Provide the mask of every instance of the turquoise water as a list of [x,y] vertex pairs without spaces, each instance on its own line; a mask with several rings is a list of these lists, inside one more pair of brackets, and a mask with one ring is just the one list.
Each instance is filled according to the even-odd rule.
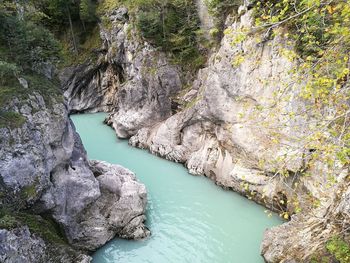
[[207,178],[189,175],[187,171],[182,165],[167,161],[152,155],[145,151],[128,146],[127,141],[117,139],[113,130],[102,123],[105,114],[98,113],[71,116],[86,148],[90,159],[97,159],[123,165],[136,173],[137,177],[145,184],[148,190],[148,200],[147,225],[153,233],[149,239],[141,241],[130,241],[115,239],[97,251],[93,256],[93,263],[188,263],[258,263],[263,261],[259,254],[260,243],[265,229],[281,223],[280,219],[276,217],[269,218],[264,212],[264,208],[230,191],[223,190]]

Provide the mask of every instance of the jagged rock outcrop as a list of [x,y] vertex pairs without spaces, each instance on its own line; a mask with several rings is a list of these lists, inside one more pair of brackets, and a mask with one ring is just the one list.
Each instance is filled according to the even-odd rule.
[[172,98],[181,88],[180,74],[177,67],[169,64],[165,55],[147,43],[142,42],[133,31],[126,8],[118,8],[107,15],[111,25],[111,29],[100,26],[100,34],[103,44],[96,63],[88,62],[75,68],[67,68],[61,72],[61,79],[68,102],[69,108],[71,112],[80,111],[113,111],[109,118],[108,123],[115,128],[119,137],[126,138],[134,134],[143,127],[149,127],[171,116],[177,105],[172,102]]
[[[79,136],[75,131],[74,127],[68,116],[67,109],[60,96],[43,97],[38,92],[34,92],[25,100],[16,99],[8,102],[3,110],[14,112],[23,120],[17,127],[11,125],[0,128],[1,139],[0,144],[0,228],[4,228],[0,237],[14,246],[0,247],[0,256],[6,258],[5,262],[17,262],[13,257],[16,246],[20,246],[24,254],[32,254],[26,262],[41,262],[40,258],[68,258],[63,262],[76,262],[76,253],[67,253],[75,248],[84,251],[95,250],[117,235],[123,238],[138,239],[143,238],[149,235],[149,230],[144,226],[147,195],[145,187],[137,181],[133,173],[122,167],[96,161],[89,162]],[[66,235],[60,239],[67,238],[68,242],[62,245],[62,249],[52,253],[51,247],[56,243],[40,233],[40,226],[34,225],[32,218],[34,214],[46,216],[40,219],[45,221],[47,217],[53,219]],[[60,231],[52,230],[49,235],[60,237]],[[33,247],[25,242],[33,242]],[[36,256],[41,251],[42,257]]]
[[65,89],[65,93],[64,94],[68,102],[70,113],[79,112],[88,112],[109,111],[113,110],[116,104],[116,94],[120,81],[117,77],[116,69],[103,62],[97,63],[91,60],[81,65],[69,67],[64,69],[60,72],[60,80]]
[[325,243],[338,235],[343,231],[340,226],[347,225],[350,219],[349,208],[349,197],[350,189],[348,179],[339,184],[335,191],[330,191],[328,200],[323,200],[322,205],[317,208],[307,212],[292,216],[291,221],[282,225],[266,230],[261,246],[261,253],[266,262],[276,263],[283,262],[309,262],[313,258],[313,262],[321,262],[320,258],[327,254],[327,258],[323,258],[322,262],[338,262],[329,255],[325,249]]

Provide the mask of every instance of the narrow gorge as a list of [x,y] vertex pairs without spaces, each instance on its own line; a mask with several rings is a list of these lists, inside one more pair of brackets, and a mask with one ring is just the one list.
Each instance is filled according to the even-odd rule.
[[248,262],[331,262],[350,263],[350,192],[349,175],[350,153],[350,100],[349,83],[350,3],[341,0],[329,1],[166,0],[81,0],[77,1],[49,0],[4,1],[0,6],[0,262]]

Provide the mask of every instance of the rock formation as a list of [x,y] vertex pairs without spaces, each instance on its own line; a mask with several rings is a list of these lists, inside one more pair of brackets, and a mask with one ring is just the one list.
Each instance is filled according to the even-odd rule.
[[[3,110],[15,112],[24,120],[18,127],[6,126],[0,128],[1,139],[0,144],[0,229],[0,258],[1,262],[23,262],[21,257],[26,258],[26,262],[87,262],[91,259],[78,251],[93,251],[117,235],[122,238],[139,239],[149,236],[149,230],[144,226],[147,197],[145,186],[138,182],[134,174],[121,166],[109,164],[97,161],[88,161],[82,144],[68,116],[67,109],[60,96],[48,98],[43,96],[37,92],[33,92],[28,99],[22,100],[17,99],[10,101]],[[60,228],[64,234],[62,237]],[[44,225],[49,224],[51,228]]]
[[94,65],[91,61],[83,65],[64,70],[60,75],[68,102],[69,110],[73,112],[100,111],[113,111],[113,115],[109,117],[108,123],[114,127],[119,137],[127,138],[134,134],[143,127],[151,126],[171,116],[176,105],[171,99],[181,88],[181,80],[177,67],[169,64],[164,53],[158,51],[147,43],[141,43],[138,39],[136,34],[130,32],[131,27],[126,8],[120,8],[107,15],[112,25],[112,29],[105,29],[101,24],[100,33],[103,43],[98,59]]

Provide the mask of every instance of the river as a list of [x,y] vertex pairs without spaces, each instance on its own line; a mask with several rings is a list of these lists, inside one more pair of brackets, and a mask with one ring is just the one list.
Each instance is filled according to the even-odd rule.
[[73,115],[72,119],[81,137],[90,159],[97,159],[121,165],[135,172],[139,180],[146,185],[148,191],[147,224],[152,233],[151,237],[145,240],[133,241],[115,239],[110,242],[93,254],[93,263],[254,263],[264,262],[259,253],[259,249],[264,230],[283,222],[276,216],[268,217],[263,207],[231,191],[226,191],[217,186],[210,179],[200,176],[191,176],[181,164],[174,163],[152,155],[146,151],[129,146],[127,140],[118,140],[113,130],[102,122],[106,114],[102,113],[93,114]]

